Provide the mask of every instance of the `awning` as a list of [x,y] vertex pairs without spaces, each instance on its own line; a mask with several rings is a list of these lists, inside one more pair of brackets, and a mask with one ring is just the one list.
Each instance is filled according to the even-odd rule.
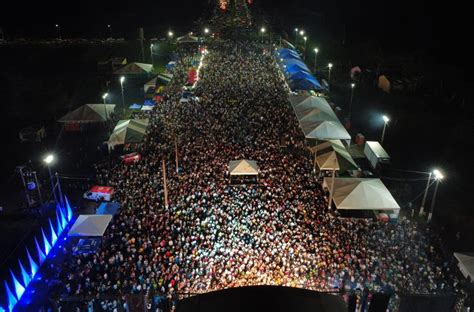
[[104,234],[108,226],[112,219],[112,215],[80,215],[76,221],[71,228],[68,234],[69,236],[82,237],[102,237]]
[[229,171],[231,176],[246,175],[258,175],[259,173],[259,168],[256,161],[248,160],[238,160],[236,161],[231,161],[229,164]]
[[[337,209],[346,210],[399,210],[400,208],[398,204],[389,191],[380,179],[345,178],[336,178],[334,181],[334,186],[333,201]],[[331,188],[332,178],[324,178],[324,186],[330,190]]]

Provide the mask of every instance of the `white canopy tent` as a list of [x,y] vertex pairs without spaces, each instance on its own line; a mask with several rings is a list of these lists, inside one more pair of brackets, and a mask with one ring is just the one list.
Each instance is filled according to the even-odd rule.
[[341,123],[331,107],[324,97],[312,96],[306,94],[291,96],[290,100],[301,127],[307,139],[313,139],[322,141],[335,140],[345,140],[350,142],[351,137],[345,128]]
[[345,128],[339,122],[331,121],[325,121],[321,122],[307,123],[300,125],[307,139],[314,139],[323,141],[334,140],[345,140],[350,141],[351,137]]
[[[354,170],[358,169],[358,165],[357,165],[352,157],[343,144],[340,140],[332,140],[323,142],[315,146],[310,148],[311,152],[316,155],[316,164],[320,170],[332,170],[341,171]],[[336,162],[334,161],[334,157],[336,158]]]
[[259,168],[256,161],[248,160],[238,160],[234,161],[229,162],[229,172],[231,176],[258,176],[259,172]]
[[63,123],[97,123],[104,122],[108,121],[115,110],[116,104],[86,104],[70,112],[58,120],[58,122]]
[[173,78],[173,74],[161,73],[149,81],[144,85],[144,91],[147,92],[149,88],[156,88],[157,86],[164,85],[168,85],[172,79]]
[[[376,210],[399,211],[400,207],[389,191],[380,179],[347,178],[334,178],[333,201],[337,209],[346,210]],[[328,188],[331,193],[332,178],[324,178],[324,186]]]
[[69,236],[82,237],[102,237],[104,234],[108,226],[112,219],[113,215],[80,215],[76,221],[71,228],[68,234]]
[[315,109],[317,109],[323,112],[330,114],[336,118],[337,118],[333,110],[325,98],[322,97],[311,96],[307,97],[298,103],[294,104],[293,107],[297,116],[300,118],[302,118],[299,116],[303,116]]
[[123,120],[119,121],[107,143],[110,148],[119,145],[134,143],[141,143],[146,133],[147,128],[149,123],[149,119],[133,119],[129,120]]
[[465,278],[469,279],[474,282],[474,253],[454,253],[454,257],[456,258],[458,262],[458,266],[461,272]]
[[153,69],[153,65],[144,63],[132,62],[134,63],[130,63],[119,69],[114,72],[115,75],[147,75],[151,73]]

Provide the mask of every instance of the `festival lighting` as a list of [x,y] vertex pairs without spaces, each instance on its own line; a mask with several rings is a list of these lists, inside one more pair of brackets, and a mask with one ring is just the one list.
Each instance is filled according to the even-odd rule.
[[[42,244],[39,243],[37,237],[34,238],[36,249],[35,257],[33,257],[28,248],[25,248],[28,265],[24,266],[22,261],[18,258],[18,267],[21,274],[19,279],[12,269],[10,269],[10,282],[4,281],[6,299],[5,306],[9,311],[13,311],[27,289],[29,285],[35,278],[39,270],[39,268],[44,262],[55,246],[69,223],[73,220],[73,215],[71,207],[66,196],[65,202],[66,201],[65,207],[61,207],[58,203],[57,205],[55,221],[51,217],[48,221],[50,230],[45,232],[45,228],[41,228],[41,232]],[[54,161],[54,156],[49,155],[43,160],[49,164]],[[2,307],[0,311],[4,311]]]

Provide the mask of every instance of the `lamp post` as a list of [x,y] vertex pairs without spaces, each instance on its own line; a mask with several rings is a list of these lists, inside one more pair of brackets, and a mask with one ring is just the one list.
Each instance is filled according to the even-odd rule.
[[297,45],[298,33],[299,29],[297,28],[295,28],[294,32],[295,30],[295,47]]
[[329,72],[328,77],[328,87],[330,90],[331,76],[331,72],[333,65],[334,64],[330,63],[328,65]]
[[109,31],[109,38],[112,38],[112,26],[109,24],[108,23],[107,27]]
[[351,86],[351,95],[349,109],[349,122],[351,118],[352,106],[353,100],[355,87],[356,87],[355,83],[352,83]]
[[384,124],[381,140],[381,144],[383,144],[385,136],[386,130],[387,125],[390,120],[385,114],[382,118],[383,118]]
[[433,172],[431,172],[430,171],[429,176],[425,190],[424,196],[422,202],[419,213],[420,218],[424,213],[424,209],[428,193],[429,187],[430,187],[430,183],[432,178]]
[[435,203],[440,181],[441,181],[444,179],[444,175],[438,170],[437,169],[433,171],[433,175],[435,176],[436,184],[431,205],[430,211],[429,213],[427,222],[430,223],[432,219]]
[[317,48],[314,49],[315,54],[314,65],[314,72],[316,72],[317,68],[317,59],[319,51],[319,49]]
[[58,39],[62,40],[60,39],[62,39],[61,34],[61,29],[59,24],[55,24],[55,26],[58,32]]
[[171,40],[173,38],[174,34],[172,31],[169,31],[168,34],[169,39]]
[[53,162],[55,158],[54,155],[50,154],[48,154],[43,160],[46,165],[47,165],[50,177],[51,187],[51,191],[53,195],[56,204],[57,203],[58,203],[57,197],[56,196],[55,187],[51,170],[51,165]]
[[104,105],[107,104],[107,99],[109,95],[110,94],[106,93],[102,96],[104,104]]
[[261,36],[261,40],[263,44],[264,41],[264,35],[266,31],[265,27],[262,27],[260,30]]
[[153,50],[154,44],[151,44],[150,47],[150,51],[151,57],[152,67],[154,64],[154,57]]
[[126,77],[122,76],[120,78],[121,90],[122,102],[123,110],[124,115],[125,113],[125,107],[124,90],[124,86],[125,78]]

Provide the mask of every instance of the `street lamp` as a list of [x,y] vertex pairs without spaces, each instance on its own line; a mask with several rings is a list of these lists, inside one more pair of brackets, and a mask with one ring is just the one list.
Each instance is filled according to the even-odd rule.
[[125,113],[125,108],[124,91],[124,85],[123,85],[125,81],[125,77],[123,76],[121,76],[120,78],[121,90],[122,101],[123,111],[124,115]]
[[204,32],[206,35],[209,34],[210,31],[209,28],[205,28],[204,31]]
[[352,109],[353,98],[354,96],[354,92],[356,85],[357,84],[353,83],[351,85],[351,95],[349,109],[349,121],[350,121]]
[[333,65],[334,64],[330,63],[328,65],[329,70],[328,81],[328,87],[330,86],[331,76],[331,72]]
[[61,29],[59,24],[55,24],[56,29],[57,27],[58,33],[58,37],[61,41],[62,38],[61,37]]
[[304,30],[301,30],[300,33],[301,36],[304,36],[305,32]]
[[430,212],[428,216],[428,223],[430,223],[432,219],[434,208],[436,200],[437,193],[440,181],[441,181],[444,179],[444,175],[437,169],[436,168],[433,172],[434,177],[435,175],[436,184],[435,189],[432,200]]
[[264,35],[266,31],[265,27],[262,27],[260,30],[262,38],[262,44],[263,42]]
[[383,144],[385,136],[386,130],[387,125],[390,120],[385,114],[382,118],[383,118],[384,124],[381,140],[381,144]]
[[154,44],[152,44],[151,43],[150,48],[151,60],[153,66],[154,64],[154,57],[153,50]]
[[298,31],[300,30],[297,28],[295,28],[294,32],[295,30],[295,47],[297,45]]
[[317,48],[314,49],[315,54],[314,65],[314,72],[316,72],[317,68],[317,58],[319,51],[319,49]]
[[307,39],[308,39],[306,35],[304,38],[304,49],[306,52],[306,47]]
[[109,31],[109,37],[112,38],[112,27],[109,23],[107,26],[107,27]]
[[57,203],[58,203],[57,197],[56,196],[55,187],[51,170],[51,165],[54,161],[55,158],[53,154],[48,154],[43,160],[43,162],[47,165],[50,177],[51,187],[51,191],[53,195],[56,204]]
[[110,94],[106,93],[102,96],[104,104],[107,104],[107,99],[109,95]]
[[174,35],[175,34],[171,31],[168,32],[168,37],[171,39]]

